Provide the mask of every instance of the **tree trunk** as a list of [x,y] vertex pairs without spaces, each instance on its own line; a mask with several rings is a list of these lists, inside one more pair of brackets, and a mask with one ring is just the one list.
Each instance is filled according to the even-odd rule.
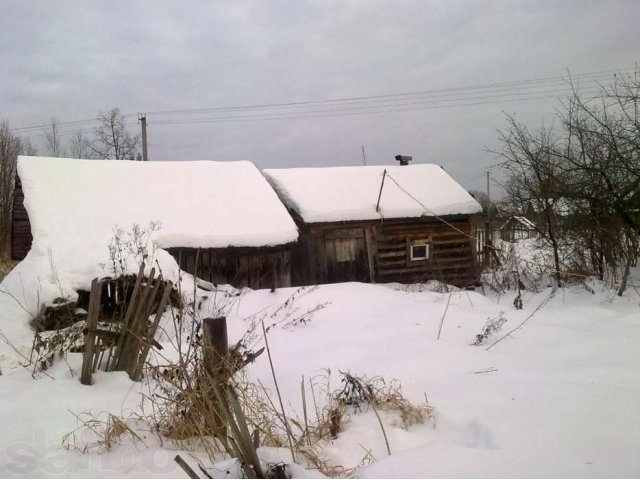
[[619,288],[617,294],[618,296],[622,296],[624,292],[626,289],[631,266],[632,262],[632,257],[631,255],[627,255],[625,263],[625,266],[620,287]]

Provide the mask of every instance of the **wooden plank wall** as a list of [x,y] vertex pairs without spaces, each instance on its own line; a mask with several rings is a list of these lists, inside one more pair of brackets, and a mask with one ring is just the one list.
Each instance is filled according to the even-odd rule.
[[[458,220],[447,222],[418,222],[410,223],[390,222],[382,224],[377,230],[376,277],[378,282],[397,282],[406,283],[423,282],[429,280],[438,280],[462,287],[473,284],[478,280],[475,266],[474,243],[470,220]],[[429,250],[429,258],[425,260],[411,261],[409,251],[412,240],[428,240]]]
[[283,247],[279,249],[265,249],[213,249],[171,248],[166,250],[176,259],[183,270],[213,284],[230,284],[237,288],[248,287],[255,289],[261,289],[285,287],[291,286],[291,253],[289,248]]
[[[431,219],[415,219],[387,220],[383,222],[339,223],[308,225],[299,226],[300,240],[292,249],[292,281],[294,286],[350,281],[364,281],[413,283],[436,279],[461,287],[477,283],[479,270],[476,266],[474,231],[469,218],[455,218],[443,222]],[[358,248],[357,260],[350,265],[345,263],[337,268],[335,241],[341,229],[346,233],[360,231],[348,237]],[[413,240],[428,240],[430,257],[426,260],[410,261],[410,245]],[[353,269],[345,272],[345,267]]]
[[[300,236],[292,251],[291,272],[293,285],[298,286],[352,281],[370,282],[370,276],[367,249],[370,243],[366,232],[373,227],[367,223],[353,224],[335,223],[310,226],[299,225]],[[347,250],[353,259],[349,261],[342,261],[344,255],[348,255]]]
[[11,229],[11,258],[14,260],[23,260],[31,248],[33,239],[31,229],[29,217],[24,205],[24,195],[20,179],[17,175],[14,192]]

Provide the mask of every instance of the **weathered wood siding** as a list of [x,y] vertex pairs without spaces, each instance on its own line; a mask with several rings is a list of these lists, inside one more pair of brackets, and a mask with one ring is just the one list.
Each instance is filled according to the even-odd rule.
[[[386,222],[377,229],[376,278],[378,282],[397,282],[406,283],[423,282],[429,280],[438,280],[462,287],[475,283],[478,279],[476,271],[473,236],[470,219],[451,220],[446,223],[440,221]],[[411,260],[410,249],[413,241],[422,241],[428,246],[429,252],[428,258],[423,260]]]
[[366,282],[370,280],[370,272],[367,251],[370,244],[367,240],[367,230],[371,226],[367,224],[345,224],[338,223],[319,226],[299,227],[300,235],[298,243],[293,247],[292,256],[292,281],[294,285],[306,285],[355,281]]
[[[292,253],[292,280],[294,285],[305,285],[354,281],[383,283],[388,282],[415,283],[435,279],[462,287],[474,284],[478,281],[478,270],[476,264],[474,232],[469,217],[453,217],[444,222],[431,219],[398,219],[373,222],[333,223],[300,226],[300,239]],[[415,242],[428,246],[428,259],[411,260],[411,246]]]
[[11,232],[11,258],[14,260],[23,260],[31,248],[33,238],[32,236],[30,222],[28,214],[24,206],[24,195],[20,179],[17,175],[14,192],[12,213]]
[[174,248],[167,249],[172,256],[176,259],[183,270],[213,284],[230,284],[238,288],[245,287],[260,289],[286,287],[291,286],[291,254],[290,247],[279,247],[277,248],[236,248],[214,249]]

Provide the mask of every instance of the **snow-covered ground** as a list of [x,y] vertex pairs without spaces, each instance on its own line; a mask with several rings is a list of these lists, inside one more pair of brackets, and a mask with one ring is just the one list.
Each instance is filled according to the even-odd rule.
[[[286,408],[300,413],[300,382],[303,374],[307,379],[332,371],[332,381],[338,383],[338,370],[401,381],[405,397],[417,404],[427,399],[435,408],[434,419],[403,430],[382,412],[391,455],[387,451],[380,426],[372,413],[352,414],[337,438],[326,443],[323,453],[329,463],[352,468],[369,453],[365,464],[354,473],[360,477],[639,477],[640,413],[640,295],[633,287],[621,298],[602,285],[593,283],[594,294],[579,286],[524,294],[524,310],[513,308],[514,293],[501,296],[471,292],[437,293],[399,286],[350,283],[323,286],[301,290],[247,291],[237,298],[227,315],[232,342],[245,332],[251,316],[265,319],[267,325],[282,322],[268,332],[273,361]],[[72,354],[35,379],[8,352],[2,360],[0,424],[0,476],[111,477],[185,477],[173,460],[176,453],[190,457],[141,427],[138,431],[145,443],[126,440],[103,454],[64,450],[61,439],[78,425],[74,414],[107,412],[130,419],[131,428],[138,428],[131,414],[139,407],[142,385],[131,382],[123,372],[97,373],[92,387],[79,384],[80,355]],[[12,305],[13,300],[0,293],[0,328],[22,320],[26,313]],[[482,346],[471,345],[488,320],[502,313],[508,322]],[[268,387],[273,384],[266,354],[248,367],[249,379],[260,380]],[[489,349],[490,345],[535,313],[524,325]],[[313,309],[306,322],[290,322]],[[439,341],[437,333],[445,316]]]

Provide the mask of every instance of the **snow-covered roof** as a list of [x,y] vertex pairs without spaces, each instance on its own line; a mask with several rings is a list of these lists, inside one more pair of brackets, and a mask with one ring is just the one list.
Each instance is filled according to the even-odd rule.
[[[400,218],[478,213],[482,211],[480,204],[461,186],[439,166],[431,164],[415,164],[406,166],[366,166],[276,169],[268,169],[263,172],[287,206],[297,212],[306,223],[365,220],[384,218]],[[387,173],[382,192],[379,211],[375,210],[385,169]]]
[[295,241],[298,235],[295,224],[275,193],[255,166],[249,161],[222,162],[206,161],[145,162],[104,160],[87,160],[20,156],[18,160],[18,170],[25,196],[25,206],[29,215],[33,237],[33,250],[50,249],[58,256],[86,249],[106,250],[116,225],[126,230],[137,224],[144,228],[149,222],[158,221],[162,225],[153,238],[160,248],[177,247],[219,248],[228,246],[249,247],[282,245]]
[[516,215],[514,215],[508,218],[500,228],[501,230],[506,226],[507,226],[510,220],[513,220],[519,223],[526,228],[533,230],[536,230],[536,227],[534,223],[529,220],[525,217]]

